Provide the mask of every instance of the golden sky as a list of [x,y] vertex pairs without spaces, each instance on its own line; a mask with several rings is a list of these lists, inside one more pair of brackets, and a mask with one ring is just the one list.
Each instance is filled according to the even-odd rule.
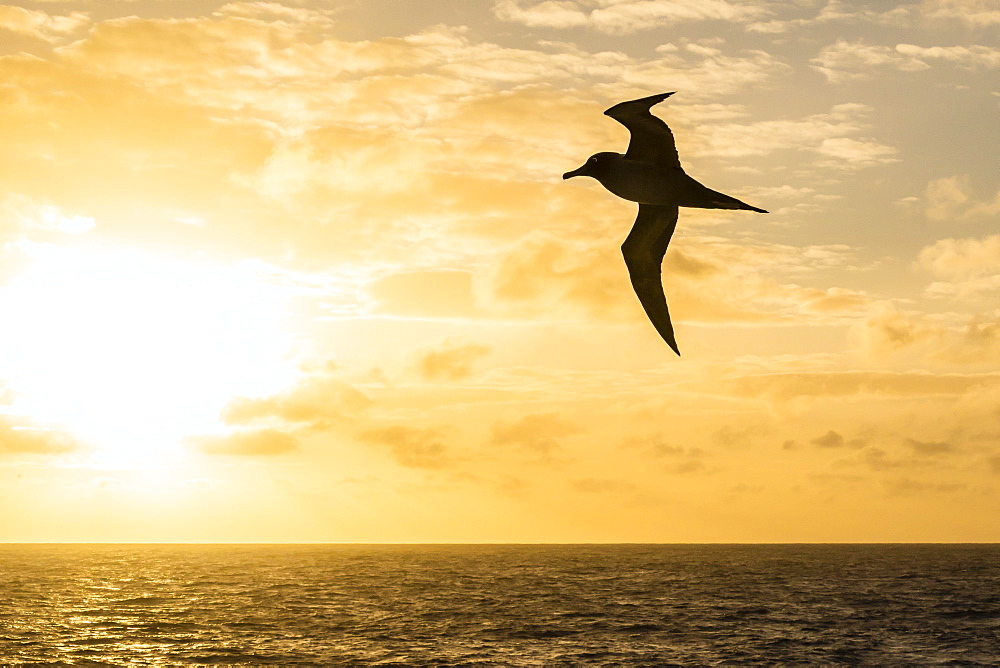
[[[993,0],[882,2],[723,0],[270,1],[36,1],[0,8],[0,541],[497,542],[1000,541],[1000,88],[999,10]],[[560,179],[596,150],[625,150],[628,131],[600,113],[617,100],[677,90],[656,112],[672,126],[686,171],[706,185],[772,211],[769,215],[684,209],[664,265],[664,283],[683,357],[676,357],[645,319],[618,251],[636,211],[589,179]]]

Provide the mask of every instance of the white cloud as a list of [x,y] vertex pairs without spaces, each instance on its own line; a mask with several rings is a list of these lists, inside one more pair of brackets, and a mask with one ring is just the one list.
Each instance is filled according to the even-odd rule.
[[850,80],[873,77],[881,66],[909,72],[927,70],[939,64],[949,64],[969,69],[995,69],[1000,67],[1000,49],[982,45],[964,45],[923,47],[911,44],[898,44],[894,47],[868,44],[861,41],[853,42],[841,39],[832,45],[823,48],[817,56],[811,60],[813,67],[824,74],[829,81],[839,83]]
[[917,265],[946,280],[937,281],[929,285],[925,292],[928,297],[958,299],[969,301],[984,299],[986,304],[997,304],[996,299],[1000,294],[1000,234],[980,239],[943,239],[923,249],[919,255]]
[[991,200],[984,201],[974,198],[968,175],[957,175],[929,181],[925,191],[924,200],[927,217],[937,221],[953,221],[1000,214],[1000,189]]
[[214,13],[215,16],[235,16],[245,18],[283,22],[291,24],[334,25],[335,10],[318,8],[294,7],[277,2],[261,1],[239,1],[225,4]]
[[996,274],[1000,274],[1000,234],[978,239],[973,238],[961,239],[943,239],[921,250],[918,259],[919,265],[929,270],[938,276],[949,278],[970,278]]
[[0,5],[0,30],[7,30],[51,43],[56,43],[64,40],[69,36],[90,24],[90,17],[85,12],[75,12],[65,15],[53,15],[40,10],[36,10],[10,5]]
[[760,121],[744,124],[732,122],[714,125],[710,133],[701,138],[704,143],[694,148],[697,154],[733,158],[768,155],[777,151],[788,150],[812,152],[823,159],[822,166],[845,170],[853,170],[896,161],[897,149],[871,138],[858,137],[870,128],[866,118],[871,110],[866,104],[844,103],[833,106],[829,112],[811,115],[801,119]]
[[852,169],[899,161],[896,157],[897,150],[893,147],[885,145],[873,140],[860,140],[848,137],[834,137],[823,139],[817,151],[831,159],[825,163],[829,166],[841,169]]
[[588,27],[598,31],[613,34],[627,34],[680,22],[715,20],[734,22],[744,22],[764,16],[768,13],[763,7],[750,3],[721,0],[546,0],[541,2],[518,0],[498,0],[494,7],[495,15],[502,20],[521,23],[530,27],[561,29],[579,27]]
[[1000,11],[993,0],[925,0],[921,4],[867,3],[846,2],[842,0],[827,0],[814,15],[802,18],[776,18],[754,22],[747,27],[749,31],[765,33],[782,33],[811,26],[834,23],[847,24],[869,24],[911,28],[929,24],[939,28],[942,23],[961,22],[972,28],[982,28],[1000,23]]
[[973,27],[985,27],[1000,24],[1000,9],[994,0],[924,0],[919,9],[922,15],[932,19],[942,19],[962,22]]

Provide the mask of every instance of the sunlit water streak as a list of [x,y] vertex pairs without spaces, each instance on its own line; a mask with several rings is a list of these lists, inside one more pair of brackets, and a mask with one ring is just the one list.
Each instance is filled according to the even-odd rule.
[[1000,660],[1000,545],[860,545],[362,546],[0,545],[0,663],[46,662],[85,665],[173,665],[185,663],[315,665],[374,663],[413,665],[583,663],[636,665],[738,663],[993,663]]

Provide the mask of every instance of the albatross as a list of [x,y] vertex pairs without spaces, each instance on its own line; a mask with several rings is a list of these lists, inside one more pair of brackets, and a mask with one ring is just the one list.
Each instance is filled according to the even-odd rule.
[[676,354],[680,355],[662,286],[661,265],[678,219],[678,207],[745,210],[763,213],[768,211],[747,204],[735,198],[710,189],[686,174],[681,165],[672,133],[667,124],[650,112],[650,108],[675,93],[668,92],[619,103],[603,112],[623,125],[630,131],[630,141],[626,153],[600,152],[592,155],[583,166],[563,174],[563,180],[578,176],[591,176],[617,197],[639,203],[637,219],[621,247],[632,285],[646,314],[660,335]]

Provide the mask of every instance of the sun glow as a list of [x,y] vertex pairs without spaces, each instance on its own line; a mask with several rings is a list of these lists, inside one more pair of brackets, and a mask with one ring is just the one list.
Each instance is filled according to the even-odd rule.
[[288,359],[287,292],[265,281],[250,267],[206,264],[131,249],[31,247],[32,265],[0,290],[0,309],[6,320],[0,333],[0,374],[16,397],[9,410],[38,423],[64,430],[95,450],[95,456],[106,463],[121,465],[161,462],[182,452],[184,437],[218,429],[219,410],[234,396],[269,393],[288,383],[292,373]]

